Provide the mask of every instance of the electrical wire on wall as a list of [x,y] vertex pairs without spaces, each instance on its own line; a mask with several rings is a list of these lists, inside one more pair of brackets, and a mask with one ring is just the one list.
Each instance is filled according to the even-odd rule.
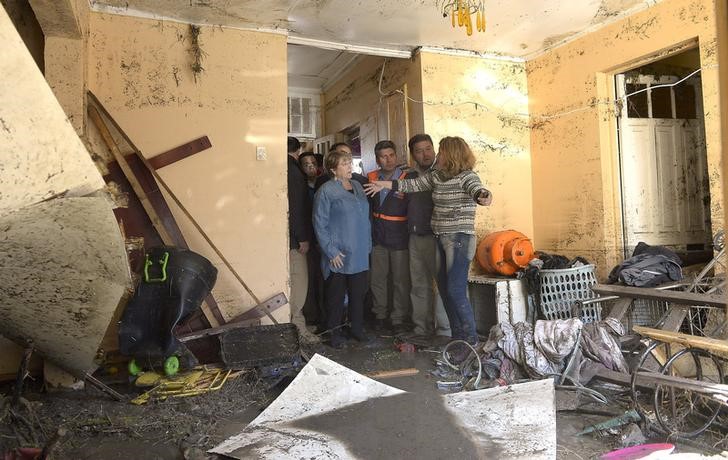
[[[397,94],[401,94],[408,100],[414,103],[432,106],[447,106],[454,107],[462,105],[473,105],[476,110],[482,110],[486,112],[493,113],[498,112],[506,115],[534,119],[538,122],[542,122],[584,111],[592,109],[600,105],[604,105],[617,106],[626,103],[628,97],[647,91],[648,87],[624,95],[615,99],[608,98],[600,100],[596,100],[584,106],[555,113],[546,115],[536,115],[520,112],[511,112],[498,108],[489,107],[482,103],[476,101],[444,102],[420,101],[407,96],[402,90],[398,89],[385,93],[382,89],[382,85],[386,66],[388,59],[385,58],[381,70],[378,83],[379,101],[380,107],[384,98]],[[717,64],[704,66],[693,71],[689,74],[676,82],[663,84],[652,86],[649,89],[669,87],[673,87],[681,84],[703,70],[717,68]]]

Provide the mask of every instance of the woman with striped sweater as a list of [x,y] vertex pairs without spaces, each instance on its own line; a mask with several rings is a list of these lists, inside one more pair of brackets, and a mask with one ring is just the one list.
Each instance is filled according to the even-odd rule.
[[450,322],[453,339],[462,339],[474,345],[478,340],[472,307],[467,297],[467,280],[469,267],[476,249],[474,224],[476,205],[486,206],[491,204],[492,194],[484,188],[477,174],[472,171],[476,161],[474,155],[466,142],[461,137],[445,137],[440,142],[434,170],[417,178],[388,181],[375,181],[364,186],[368,195],[372,195],[385,188],[401,192],[409,193],[431,190],[434,206],[431,224],[438,243],[437,257],[438,269],[437,284]]

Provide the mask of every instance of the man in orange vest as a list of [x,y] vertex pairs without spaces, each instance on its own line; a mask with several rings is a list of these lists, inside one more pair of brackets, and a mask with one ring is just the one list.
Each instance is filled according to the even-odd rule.
[[[395,334],[407,332],[410,319],[410,279],[408,246],[409,242],[409,234],[407,220],[409,198],[405,193],[383,190],[372,197],[371,204],[372,218],[371,288],[373,304],[373,312],[376,317],[375,328],[381,331],[388,328],[387,320],[388,318]],[[375,156],[380,169],[370,172],[368,176],[369,181],[402,179],[409,177],[397,164],[396,146],[391,140],[384,140],[375,144]],[[388,313],[388,277],[391,272],[392,278],[393,294],[392,312]]]

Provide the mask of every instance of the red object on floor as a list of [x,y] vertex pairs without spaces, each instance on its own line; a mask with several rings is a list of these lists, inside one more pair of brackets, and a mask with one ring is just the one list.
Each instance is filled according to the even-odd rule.
[[519,270],[525,268],[534,257],[534,250],[532,242],[523,234],[514,230],[506,230],[492,233],[483,238],[478,245],[476,252],[476,257],[479,263],[484,270],[489,273],[510,276],[514,274]]
[[3,460],[34,460],[39,459],[43,449],[38,448],[18,448],[11,451],[8,451],[3,454]]
[[396,345],[396,347],[400,352],[407,353],[412,353],[416,351],[415,345],[411,343],[409,343],[403,342],[405,343],[400,343]]

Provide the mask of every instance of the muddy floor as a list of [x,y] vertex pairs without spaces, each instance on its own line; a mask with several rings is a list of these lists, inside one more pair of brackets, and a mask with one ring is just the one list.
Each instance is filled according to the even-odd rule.
[[[7,412],[0,413],[0,453],[16,447],[20,438],[25,445],[43,445],[61,426],[69,431],[57,447],[55,458],[72,459],[122,459],[137,458],[167,460],[218,458],[204,452],[240,431],[275,399],[291,379],[263,379],[255,372],[248,372],[229,382],[219,391],[199,396],[169,399],[140,406],[124,402],[116,402],[94,389],[46,393],[31,381],[24,396],[28,403],[16,411],[23,420],[11,424]],[[357,411],[357,416],[376,419],[370,430],[353,432],[345,426],[329,426],[326,419],[305,419],[299,422],[305,427],[334,433],[345,440],[358,458],[418,458],[417,452],[442,453],[427,458],[479,458],[468,439],[451,427],[432,427],[428,430],[402,417],[381,419],[382,408],[375,404],[363,404]],[[436,385],[438,378],[432,375],[433,359],[438,356],[437,348],[420,348],[414,352],[401,352],[395,348],[390,338],[379,338],[365,345],[350,342],[344,350],[334,350],[324,345],[308,348],[307,353],[319,353],[362,374],[407,368],[418,368],[419,374],[381,380],[386,384],[409,392],[400,402],[416,410],[431,411],[443,392]],[[612,430],[612,434],[575,435],[586,427],[624,413],[629,407],[629,394],[615,385],[596,388],[609,399],[609,404],[596,403],[585,397],[577,397],[572,393],[558,395],[560,410],[557,414],[557,458],[592,459],[621,446],[620,430]],[[386,445],[372,439],[385,439],[382,429],[389,435],[412,438],[412,452],[390,452]],[[114,386],[119,391],[130,394],[141,391],[129,384]],[[448,435],[447,451],[440,452],[444,443],[438,443],[437,438]],[[701,449],[678,444],[678,450],[694,452]],[[8,394],[10,386],[5,386],[2,394]],[[648,440],[656,442],[665,441],[656,437]],[[484,458],[498,458],[496,454]]]

